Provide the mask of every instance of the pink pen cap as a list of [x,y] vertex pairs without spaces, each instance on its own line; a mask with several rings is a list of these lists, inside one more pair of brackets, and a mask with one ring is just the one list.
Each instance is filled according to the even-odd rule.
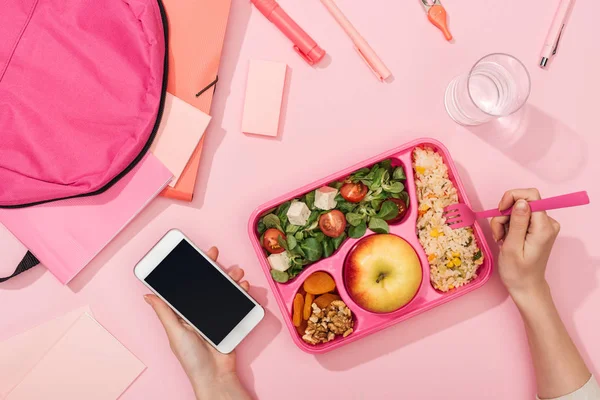
[[305,61],[311,65],[316,64],[322,60],[326,53],[278,4],[275,0],[252,0],[257,9],[283,33],[291,40],[294,45],[294,49]]

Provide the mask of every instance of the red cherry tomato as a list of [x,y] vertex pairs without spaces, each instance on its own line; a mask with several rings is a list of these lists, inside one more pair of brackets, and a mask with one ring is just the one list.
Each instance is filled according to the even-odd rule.
[[394,224],[400,222],[405,216],[408,210],[407,209],[406,203],[402,199],[390,198],[386,200],[388,201],[392,201],[398,206],[399,212],[398,216],[392,219],[387,221],[388,224]]
[[319,226],[322,232],[327,236],[333,238],[337,238],[344,233],[346,226],[346,219],[344,215],[341,211],[337,210],[334,210],[322,215],[319,220]]
[[358,203],[364,199],[368,192],[368,188],[361,182],[356,183],[346,183],[340,188],[340,193],[344,199],[350,202],[354,203]]
[[285,236],[280,230],[274,228],[270,228],[264,233],[263,240],[263,246],[269,253],[274,254],[278,254],[284,252],[285,250],[279,243],[278,239],[280,236],[283,240],[287,240]]

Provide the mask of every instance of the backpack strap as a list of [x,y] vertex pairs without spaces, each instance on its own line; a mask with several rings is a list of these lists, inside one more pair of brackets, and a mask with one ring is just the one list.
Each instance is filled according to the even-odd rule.
[[0,278],[0,283],[4,282],[30,269],[41,263],[29,250],[18,265],[14,273],[8,277]]

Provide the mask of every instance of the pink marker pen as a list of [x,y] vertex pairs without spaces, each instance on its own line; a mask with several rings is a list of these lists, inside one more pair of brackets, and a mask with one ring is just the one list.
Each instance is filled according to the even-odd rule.
[[566,20],[572,7],[574,0],[560,0],[560,3],[552,24],[547,36],[544,46],[541,53],[541,58],[540,65],[542,68],[546,68],[550,60],[557,52],[558,46],[566,24]]
[[316,64],[322,60],[326,53],[323,49],[319,47],[315,41],[282,9],[275,0],[252,0],[257,9],[293,42],[295,51],[307,62],[311,65]]

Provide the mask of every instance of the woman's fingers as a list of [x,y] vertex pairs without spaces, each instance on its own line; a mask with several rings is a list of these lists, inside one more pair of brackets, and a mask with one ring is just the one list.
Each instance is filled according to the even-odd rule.
[[496,217],[492,219],[490,223],[494,240],[497,242],[503,240],[505,236],[506,231],[506,227],[509,221],[509,217],[501,216],[503,217]]
[[219,255],[219,251],[218,248],[213,246],[206,252],[206,254],[211,260],[216,261],[217,261]]
[[249,282],[245,281],[240,282],[239,284],[244,290],[248,292],[250,288]]
[[238,282],[243,278],[244,274],[244,270],[239,267],[235,266],[229,270],[228,274],[234,281]]

